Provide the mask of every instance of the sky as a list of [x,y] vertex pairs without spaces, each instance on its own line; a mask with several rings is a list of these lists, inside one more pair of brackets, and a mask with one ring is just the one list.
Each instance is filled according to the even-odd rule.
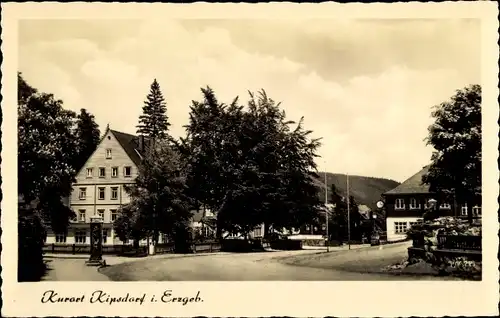
[[480,84],[480,20],[412,20],[408,19],[348,20],[319,19],[311,20],[193,20],[68,20],[22,20],[19,25],[19,70],[30,85],[44,92],[51,93],[64,102],[64,107],[76,111],[84,108],[94,114],[102,132],[108,123],[112,129],[134,134],[150,84],[156,77],[166,98],[172,136],[184,136],[191,100],[201,100],[201,87],[212,87],[220,101],[228,103],[237,95],[244,104],[250,91],[265,89],[269,97],[279,102],[290,120],[304,119],[304,127],[313,131],[312,137],[323,139],[317,162],[319,170],[392,179],[401,182],[417,172],[430,161],[432,148],[426,145],[427,127],[432,123],[431,112],[433,106],[449,99],[456,90],[470,84]]

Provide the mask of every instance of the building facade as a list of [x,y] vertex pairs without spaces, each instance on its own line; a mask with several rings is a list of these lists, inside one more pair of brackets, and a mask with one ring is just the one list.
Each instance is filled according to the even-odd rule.
[[54,233],[50,231],[47,233],[46,244],[90,244],[90,219],[93,215],[103,217],[103,244],[123,244],[114,233],[113,223],[116,219],[121,206],[130,202],[130,198],[125,190],[125,186],[134,183],[138,172],[138,168],[145,145],[143,138],[112,130],[108,128],[96,149],[77,174],[72,193],[67,202],[76,215],[66,233]]
[[468,214],[468,205],[472,210],[474,218],[481,217],[481,209],[480,202],[460,205],[455,202],[457,200],[446,200],[429,191],[429,186],[422,183],[422,177],[427,174],[429,166],[425,166],[422,170],[415,174],[395,188],[383,194],[385,205],[387,233],[387,240],[390,241],[404,239],[409,228],[414,224],[422,221],[423,215],[430,207],[429,202],[430,198],[436,200],[435,209],[439,216],[453,216],[466,218]]

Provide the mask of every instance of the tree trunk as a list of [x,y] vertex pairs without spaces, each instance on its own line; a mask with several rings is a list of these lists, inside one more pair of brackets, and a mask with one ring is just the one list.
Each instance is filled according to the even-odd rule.
[[225,195],[222,203],[216,214],[216,238],[218,239],[222,239],[222,223],[220,219],[221,212],[224,210],[229,200],[230,194],[229,190]]

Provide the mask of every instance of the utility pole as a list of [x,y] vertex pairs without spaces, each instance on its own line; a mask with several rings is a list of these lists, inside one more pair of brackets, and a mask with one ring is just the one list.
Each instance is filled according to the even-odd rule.
[[348,248],[350,251],[351,247],[350,240],[351,236],[350,229],[350,205],[349,180],[349,175],[348,173],[346,174],[347,180],[347,210],[348,228]]
[[326,247],[328,253],[329,251],[329,229],[328,225],[329,221],[328,199],[328,189],[327,180],[326,165],[326,161],[325,164],[325,169],[324,176],[325,182],[324,180],[325,186],[325,205],[326,225]]

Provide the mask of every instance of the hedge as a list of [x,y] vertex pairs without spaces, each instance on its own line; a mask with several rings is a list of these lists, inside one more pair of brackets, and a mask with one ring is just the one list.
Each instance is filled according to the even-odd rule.
[[270,241],[270,246],[272,249],[279,250],[301,250],[302,248],[302,241],[298,240],[280,239],[276,240]]
[[255,240],[233,239],[222,239],[221,242],[221,251],[226,252],[237,252],[239,253],[244,252],[261,251],[265,250],[262,243],[261,240],[253,239]]

